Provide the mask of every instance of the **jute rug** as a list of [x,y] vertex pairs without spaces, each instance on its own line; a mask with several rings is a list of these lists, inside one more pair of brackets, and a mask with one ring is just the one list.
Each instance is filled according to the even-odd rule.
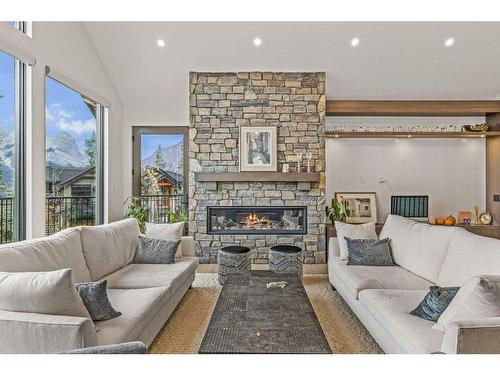
[[[217,300],[220,290],[216,273],[198,273],[192,288],[187,293],[150,347],[149,352],[155,354],[165,354],[170,353],[182,354],[197,353]],[[342,299],[338,293],[333,290],[326,275],[304,275],[304,285],[330,346],[333,352],[341,354],[361,353],[365,354],[382,352],[373,339]]]

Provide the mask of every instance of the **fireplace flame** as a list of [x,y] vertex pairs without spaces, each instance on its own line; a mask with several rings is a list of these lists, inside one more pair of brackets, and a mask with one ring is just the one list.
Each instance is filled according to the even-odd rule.
[[268,224],[269,222],[269,218],[265,216],[261,217],[258,216],[257,213],[251,213],[246,217],[244,221],[247,226],[249,226],[259,224]]

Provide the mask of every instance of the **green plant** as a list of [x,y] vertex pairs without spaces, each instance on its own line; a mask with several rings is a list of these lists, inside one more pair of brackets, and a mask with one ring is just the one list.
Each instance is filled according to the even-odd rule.
[[180,207],[174,211],[168,210],[169,223],[187,222],[189,220],[188,213],[185,207]]
[[327,217],[333,222],[336,221],[344,222],[346,220],[346,216],[350,216],[345,208],[342,201],[338,199],[333,198],[331,202],[331,207],[327,207],[326,210]]
[[138,221],[140,232],[144,234],[145,233],[146,213],[142,205],[142,201],[141,197],[137,196],[131,196],[125,201],[124,205],[128,203],[126,216],[124,217],[128,218],[134,218]]

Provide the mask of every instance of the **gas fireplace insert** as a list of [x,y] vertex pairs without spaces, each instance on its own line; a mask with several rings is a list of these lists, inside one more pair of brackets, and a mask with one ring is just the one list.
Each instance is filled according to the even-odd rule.
[[213,207],[207,207],[207,234],[229,235],[246,234],[270,234],[274,235],[281,234],[307,234],[307,207],[303,206],[251,207],[246,206],[230,207],[211,206]]

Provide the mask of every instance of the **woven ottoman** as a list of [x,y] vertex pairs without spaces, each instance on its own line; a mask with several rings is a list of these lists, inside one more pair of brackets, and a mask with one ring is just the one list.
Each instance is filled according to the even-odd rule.
[[235,246],[228,246],[224,247],[218,251],[218,281],[220,285],[223,285],[227,274],[237,273],[250,272],[251,266],[250,250],[248,247],[233,245]]
[[269,253],[269,269],[276,273],[297,273],[301,279],[302,278],[303,272],[303,253],[301,248],[296,246],[290,245],[275,245],[270,248]]

